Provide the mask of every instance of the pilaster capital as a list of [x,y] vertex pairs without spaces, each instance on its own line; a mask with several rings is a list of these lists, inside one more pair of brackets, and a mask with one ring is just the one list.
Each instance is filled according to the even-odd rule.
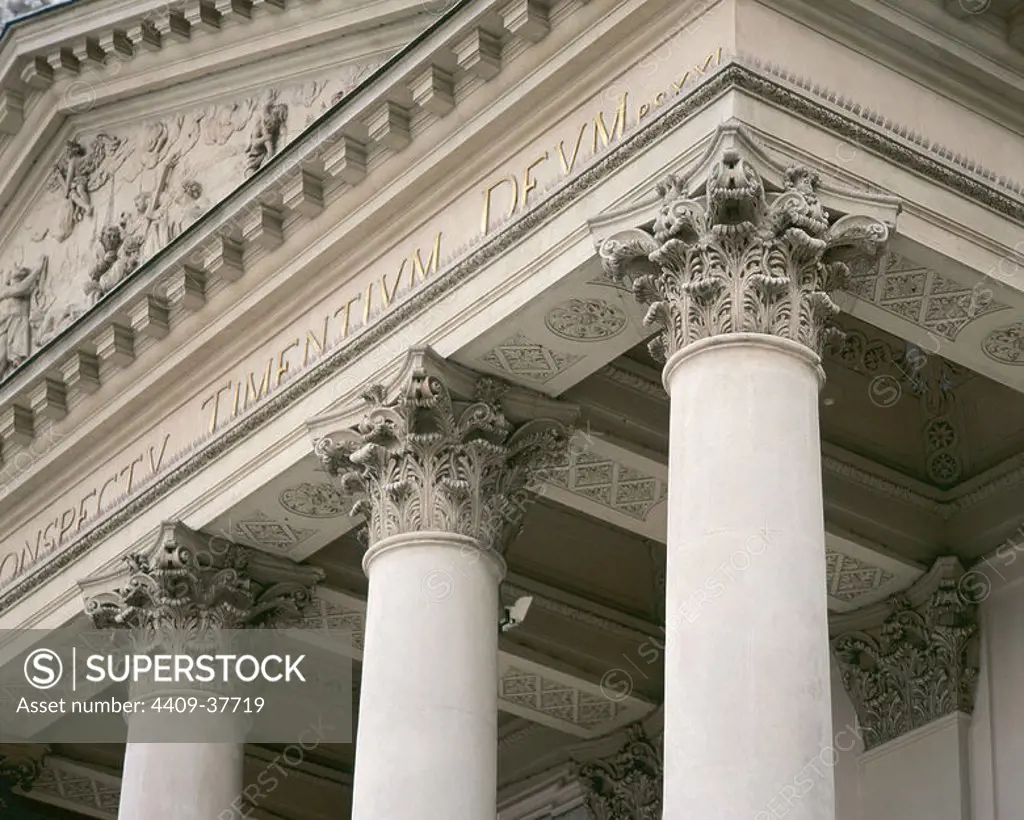
[[315,452],[327,472],[339,479],[344,490],[357,498],[351,515],[367,517],[370,545],[390,536],[421,531],[436,531],[468,536],[483,548],[501,553],[520,527],[533,488],[545,469],[555,468],[564,460],[577,410],[572,406],[477,373],[440,358],[428,348],[410,350],[396,378],[388,385],[374,385],[352,406],[309,422]]
[[322,570],[293,563],[232,542],[193,531],[180,522],[164,522],[151,549],[125,557],[126,570],[80,583],[88,612],[97,628],[117,627],[164,634],[201,635],[210,630],[283,625],[299,621],[303,607],[312,600],[316,584],[324,577]]
[[831,618],[832,649],[841,671],[843,683],[854,704],[866,751],[955,712],[972,713],[978,672],[978,634],[977,607],[964,592],[965,572],[956,557],[940,558],[930,571],[905,592],[891,597],[887,602]]
[[660,204],[651,229],[630,228],[602,240],[598,249],[607,276],[632,288],[635,297],[647,310],[644,325],[662,328],[650,345],[652,354],[663,361],[693,342],[724,333],[762,333],[798,342],[820,355],[839,309],[831,294],[842,286],[854,261],[875,264],[889,237],[889,225],[874,216],[851,213],[838,217],[826,209],[819,197],[820,175],[801,165],[787,167],[771,191],[743,145],[736,143],[721,148],[701,182],[686,182],[672,175],[656,188]]
[[591,820],[616,820],[627,817],[645,820],[662,820],[663,759],[660,741],[652,740],[640,722],[626,728],[624,741],[620,748],[606,757],[588,761],[577,766],[577,774]]
[[41,773],[46,757],[50,750],[48,746],[40,744],[0,743],[0,779],[13,786],[28,790]]
[[34,815],[25,810],[26,800],[12,792],[16,787],[28,792],[42,772],[46,757],[50,751],[49,746],[38,744],[0,743],[0,816],[6,816],[4,810],[16,812],[10,816],[24,817],[28,820]]

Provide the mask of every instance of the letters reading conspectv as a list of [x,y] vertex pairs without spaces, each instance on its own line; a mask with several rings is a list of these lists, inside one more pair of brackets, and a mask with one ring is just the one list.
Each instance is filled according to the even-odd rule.
[[261,659],[253,655],[218,654],[214,655],[141,655],[92,655],[87,658],[85,680],[95,683],[132,682],[172,683],[251,682],[260,680],[272,683],[281,682],[306,681],[299,666],[306,656],[269,655]]

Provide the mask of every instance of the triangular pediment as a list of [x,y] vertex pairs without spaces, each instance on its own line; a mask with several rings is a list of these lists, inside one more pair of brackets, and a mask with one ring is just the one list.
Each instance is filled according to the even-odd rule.
[[[0,378],[54,338],[268,162],[278,152],[384,62],[381,55],[373,54],[265,88],[240,89],[209,101],[182,105],[141,119],[130,118],[107,125],[79,126],[73,119],[47,147],[14,208],[9,209],[0,248],[4,280],[17,289],[20,311],[28,317],[6,362],[0,362]],[[150,110],[161,105],[158,97]]]
[[[201,217],[210,212],[350,94],[438,16],[414,0],[381,13],[372,3],[314,4],[300,0],[242,0],[226,3],[201,0],[181,4],[49,3],[44,0],[10,0],[0,16],[0,286],[4,287],[5,313],[14,315],[5,331],[8,343],[0,353],[0,382],[89,311]],[[279,197],[269,196],[261,227],[270,241],[282,235],[285,215]],[[242,267],[242,248],[236,243],[247,226],[237,223],[224,231],[223,265]]]

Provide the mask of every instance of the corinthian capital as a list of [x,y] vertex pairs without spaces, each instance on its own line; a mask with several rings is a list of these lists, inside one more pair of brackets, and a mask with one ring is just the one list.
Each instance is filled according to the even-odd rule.
[[661,743],[656,743],[647,734],[641,724],[634,724],[628,727],[624,744],[612,755],[577,766],[577,775],[583,790],[585,802],[590,820],[616,820],[627,817],[645,820],[662,820],[663,764]]
[[743,332],[769,334],[800,342],[820,354],[839,308],[830,295],[844,283],[850,261],[858,256],[876,258],[888,240],[888,225],[873,217],[851,214],[835,219],[818,199],[819,176],[803,166],[791,167],[785,172],[782,192],[768,193],[760,175],[736,148],[727,148],[711,168],[702,192],[689,193],[681,180],[671,176],[657,188],[661,203],[652,231],[629,230],[604,240],[599,250],[608,277],[631,286],[638,301],[647,308],[645,326],[660,326],[662,331],[651,343],[651,353],[663,360],[695,341],[716,335]]
[[0,743],[0,781],[4,781],[7,785],[20,787],[25,790],[29,790],[42,771],[45,758],[50,751],[48,746],[43,745],[4,743]]
[[378,385],[364,393],[357,407],[309,422],[316,454],[329,474],[338,478],[345,490],[357,498],[351,515],[367,517],[370,544],[390,536],[421,531],[437,531],[470,536],[483,548],[501,552],[519,527],[533,487],[543,471],[564,461],[576,408],[478,374],[439,358],[427,348],[410,351],[399,377],[389,386]]
[[867,750],[955,712],[971,714],[974,704],[974,690],[978,674],[976,605],[963,593],[964,570],[955,558],[943,558],[908,591],[880,604],[832,618],[832,650],[840,666],[843,681],[855,708]]
[[165,634],[200,635],[210,630],[289,624],[300,619],[302,609],[310,600],[324,572],[316,568],[298,565],[222,539],[196,532],[177,521],[163,524],[156,542],[150,550],[126,557],[126,571],[80,583],[86,602],[86,610],[98,628],[119,627]]

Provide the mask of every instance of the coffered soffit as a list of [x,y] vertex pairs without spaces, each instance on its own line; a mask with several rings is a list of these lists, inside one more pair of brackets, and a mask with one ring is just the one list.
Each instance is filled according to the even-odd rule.
[[[597,737],[646,716],[653,707],[645,701],[632,695],[620,700],[608,698],[600,685],[505,650],[499,650],[499,664],[498,697],[500,710],[561,731],[573,736],[586,738]],[[300,626],[315,639],[342,630],[351,632],[351,640],[346,642],[344,650],[357,660],[362,658],[366,602],[349,594],[323,588]]]
[[[949,556],[938,559],[927,572],[920,575],[902,594],[912,607],[919,607],[933,595],[943,582],[951,581],[956,585],[964,575],[964,569],[958,558]],[[892,613],[891,603],[883,600],[847,613],[832,613],[829,618],[829,628],[832,635],[855,631],[860,631],[880,625]],[[964,593],[964,588],[961,584],[960,590]]]

